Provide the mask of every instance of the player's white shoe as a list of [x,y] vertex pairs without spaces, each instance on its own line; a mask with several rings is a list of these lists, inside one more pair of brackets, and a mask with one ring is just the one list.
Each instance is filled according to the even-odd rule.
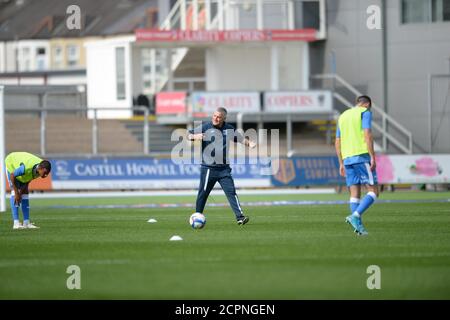
[[25,229],[37,229],[41,228],[37,226],[32,223],[27,223],[29,224],[24,224],[23,227]]
[[20,223],[16,224],[13,225],[13,230],[24,229],[24,226]]

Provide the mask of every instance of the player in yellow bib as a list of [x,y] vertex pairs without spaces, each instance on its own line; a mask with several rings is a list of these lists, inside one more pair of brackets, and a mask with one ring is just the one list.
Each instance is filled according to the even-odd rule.
[[[43,178],[47,177],[51,170],[51,164],[48,160],[44,160],[32,154],[25,152],[12,152],[5,159],[5,168],[6,174],[11,190],[11,197],[10,201],[13,219],[13,229],[36,229],[38,227],[31,223],[29,219],[29,202],[28,193],[29,195],[28,185],[31,181],[39,177]],[[23,224],[20,223],[19,216],[19,206],[21,206],[23,215]]]
[[[339,118],[336,135],[335,148],[339,160],[341,176],[345,176],[347,185],[350,191],[350,206],[351,214],[346,218],[346,222],[350,224],[356,233],[360,235],[367,235],[368,233],[363,224],[361,216],[374,202],[379,195],[376,171],[376,162],[371,129],[371,124],[372,114],[370,110],[371,106],[371,99],[367,96],[361,96],[357,98],[356,106],[345,111]],[[368,192],[366,196],[360,201],[361,193],[361,185],[366,185]]]

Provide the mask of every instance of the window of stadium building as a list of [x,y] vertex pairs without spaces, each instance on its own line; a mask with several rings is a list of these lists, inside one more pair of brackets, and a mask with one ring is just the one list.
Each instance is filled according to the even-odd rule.
[[424,23],[437,22],[450,21],[450,0],[401,0],[402,24],[417,23]]
[[79,56],[79,47],[76,45],[68,45],[67,48],[67,63],[69,67],[74,67],[78,66]]
[[63,51],[61,46],[56,46],[54,47],[53,48],[53,65],[55,69],[59,69],[62,68],[63,64]]

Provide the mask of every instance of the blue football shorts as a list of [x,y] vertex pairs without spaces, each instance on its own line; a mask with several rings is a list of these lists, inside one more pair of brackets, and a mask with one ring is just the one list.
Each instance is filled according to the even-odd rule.
[[376,170],[370,170],[370,164],[366,162],[364,163],[358,163],[350,165],[345,165],[346,179],[346,183],[348,187],[352,185],[378,185]]

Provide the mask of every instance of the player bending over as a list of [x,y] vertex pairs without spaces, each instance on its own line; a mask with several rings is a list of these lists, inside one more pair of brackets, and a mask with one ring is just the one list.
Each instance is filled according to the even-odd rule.
[[[6,174],[11,190],[11,197],[10,201],[13,219],[13,229],[37,229],[38,227],[31,223],[29,219],[29,196],[28,184],[33,180],[39,177],[43,178],[47,177],[51,170],[51,164],[48,160],[43,160],[32,154],[25,152],[12,152],[5,158]],[[19,218],[19,206],[21,206],[23,215],[23,224],[20,223]]]

